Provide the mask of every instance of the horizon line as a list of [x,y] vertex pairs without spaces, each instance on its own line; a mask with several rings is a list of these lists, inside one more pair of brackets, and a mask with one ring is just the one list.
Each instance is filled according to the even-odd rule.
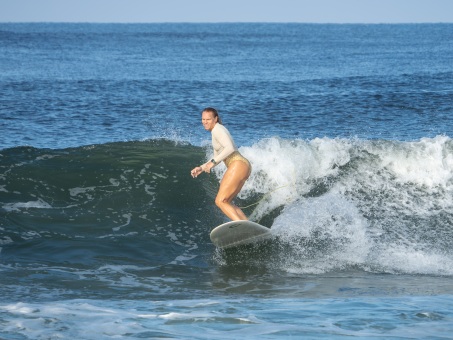
[[337,22],[317,22],[305,21],[307,22],[299,21],[158,21],[146,22],[136,21],[138,22],[130,21],[0,21],[0,24],[54,24],[125,24],[332,24],[336,24],[340,25],[345,24],[359,25],[363,24],[376,25],[383,25],[387,24],[392,25],[403,24],[453,24],[453,22],[441,21],[427,21],[389,22]]

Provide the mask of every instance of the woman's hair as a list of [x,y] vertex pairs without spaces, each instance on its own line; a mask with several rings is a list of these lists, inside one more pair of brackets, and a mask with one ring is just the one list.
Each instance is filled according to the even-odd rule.
[[211,107],[204,108],[202,112],[211,112],[213,114],[214,118],[217,117],[218,119],[218,123],[221,124],[222,124],[222,121],[219,115],[217,110],[216,109]]

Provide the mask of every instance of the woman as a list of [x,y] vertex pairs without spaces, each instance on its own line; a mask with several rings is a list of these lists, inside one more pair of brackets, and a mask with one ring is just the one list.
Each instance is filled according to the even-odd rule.
[[191,175],[195,178],[203,172],[209,173],[211,169],[222,161],[226,164],[227,169],[221,181],[219,190],[215,200],[216,205],[221,209],[224,214],[232,220],[247,220],[247,218],[240,208],[232,204],[232,200],[237,196],[251,172],[251,166],[248,160],[239,153],[229,132],[223,125],[216,109],[212,108],[207,108],[202,111],[202,123],[205,129],[211,132],[212,136],[212,142],[214,153],[214,157],[208,162],[191,170]]

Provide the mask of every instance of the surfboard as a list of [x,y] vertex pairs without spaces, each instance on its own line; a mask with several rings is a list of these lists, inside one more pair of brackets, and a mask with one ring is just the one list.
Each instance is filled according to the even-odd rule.
[[231,221],[220,225],[213,229],[210,234],[211,240],[215,246],[222,249],[259,242],[271,237],[270,229],[252,221],[243,220],[241,221]]

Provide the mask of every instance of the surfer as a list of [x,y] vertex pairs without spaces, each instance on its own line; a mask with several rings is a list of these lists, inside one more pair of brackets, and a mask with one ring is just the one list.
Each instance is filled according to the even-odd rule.
[[203,172],[209,173],[213,167],[223,161],[226,165],[227,169],[220,183],[220,187],[215,200],[215,203],[227,217],[234,221],[239,220],[247,220],[247,218],[240,208],[232,204],[233,199],[237,196],[246,181],[249,177],[251,172],[251,166],[249,161],[240,154],[228,130],[224,127],[216,109],[209,107],[202,110],[202,123],[205,129],[211,132],[214,155],[212,159],[203,165],[194,168],[191,172],[192,177],[195,178]]

